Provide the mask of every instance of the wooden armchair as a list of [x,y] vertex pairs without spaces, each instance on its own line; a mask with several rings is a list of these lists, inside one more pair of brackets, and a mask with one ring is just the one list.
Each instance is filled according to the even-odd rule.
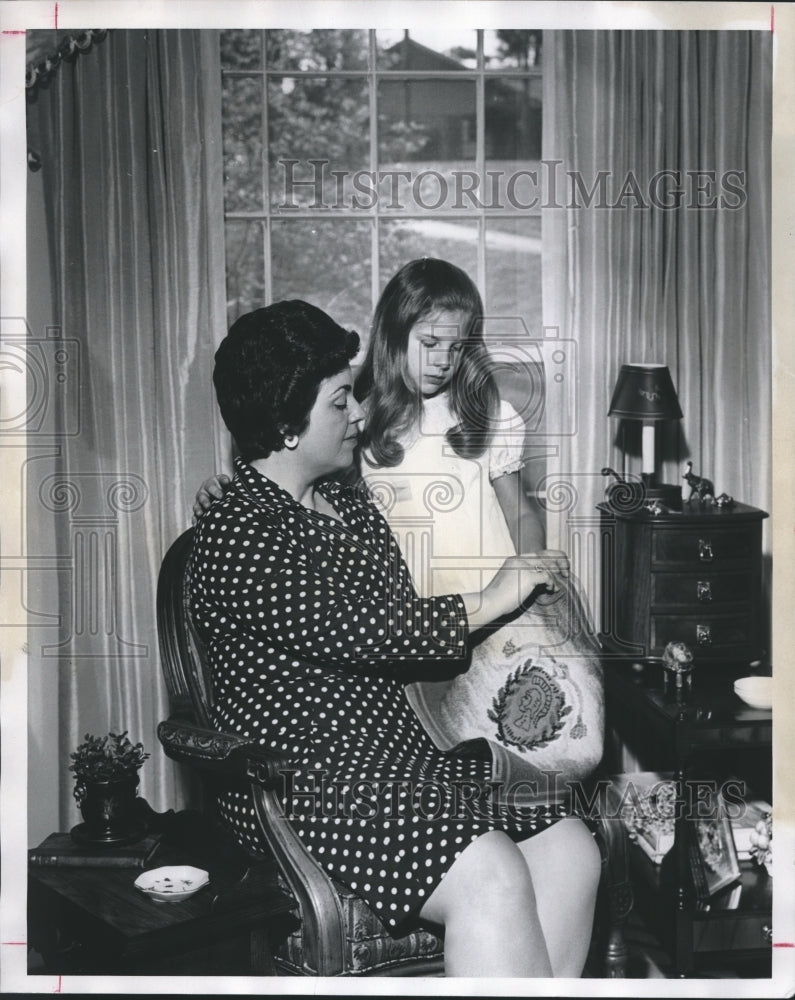
[[[205,810],[214,810],[214,793],[233,784],[250,787],[264,837],[295,899],[299,928],[274,946],[274,962],[282,974],[329,976],[350,975],[424,976],[443,974],[443,939],[424,928],[398,939],[392,937],[366,904],[348,889],[329,878],[307,850],[282,812],[278,795],[280,772],[289,762],[250,739],[213,730],[210,718],[212,690],[204,647],[193,626],[189,611],[189,584],[187,570],[193,535],[191,528],[175,541],[163,560],[158,581],[157,610],[160,651],[170,701],[171,717],[158,726],[158,736],[167,755],[201,774]],[[627,952],[623,940],[623,924],[633,904],[627,873],[626,837],[621,822],[597,819],[595,832],[602,854],[602,883],[589,965],[598,976],[624,977]]]

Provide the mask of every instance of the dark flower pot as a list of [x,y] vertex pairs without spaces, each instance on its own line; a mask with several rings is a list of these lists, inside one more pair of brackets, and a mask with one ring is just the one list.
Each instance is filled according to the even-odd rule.
[[75,789],[75,796],[79,803],[84,822],[73,828],[71,832],[74,839],[82,843],[97,845],[116,845],[136,840],[144,835],[145,829],[137,808],[137,790],[140,776],[135,774],[120,779],[90,782],[79,782]]

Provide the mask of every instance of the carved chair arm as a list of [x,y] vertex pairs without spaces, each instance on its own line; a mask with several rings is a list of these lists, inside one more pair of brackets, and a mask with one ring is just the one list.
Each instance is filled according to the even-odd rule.
[[584,819],[595,836],[602,858],[602,868],[599,911],[603,914],[593,939],[589,959],[594,975],[625,979],[629,954],[624,935],[624,928],[634,902],[632,885],[629,874],[628,842],[627,833],[622,820],[611,812],[609,793],[603,811],[589,809]]
[[281,785],[281,771],[289,766],[287,759],[259,745],[251,739],[202,727],[180,719],[170,719],[159,723],[157,734],[167,756],[178,761],[189,764],[206,773],[246,779],[270,788]]
[[315,975],[338,975],[344,967],[344,921],[340,901],[330,879],[310,854],[285,815],[278,795],[282,784],[282,770],[290,767],[286,758],[264,748],[249,738],[208,729],[178,718],[173,718],[158,724],[158,737],[168,757],[195,767],[210,776],[244,781],[251,786],[254,804],[261,830],[297,901],[304,927],[303,942],[303,961],[306,972]]
[[621,922],[627,918],[633,907],[633,895],[629,872],[628,838],[625,826],[620,817],[606,816],[598,814],[590,820],[601,843],[605,858],[605,885],[609,893],[611,921]]

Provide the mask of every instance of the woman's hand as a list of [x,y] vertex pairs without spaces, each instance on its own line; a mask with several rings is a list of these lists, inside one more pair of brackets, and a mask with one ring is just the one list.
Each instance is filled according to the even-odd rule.
[[482,592],[462,595],[471,631],[481,627],[516,610],[537,588],[542,587],[553,593],[559,586],[556,577],[568,571],[568,561],[564,553],[557,550],[545,550],[539,553],[511,557],[505,560],[497,574]]
[[230,476],[220,473],[204,481],[198,491],[195,498],[193,508],[194,520],[199,519],[210,507],[214,499],[221,499],[231,483]]
[[570,564],[566,552],[562,550],[545,549],[535,552],[525,552],[520,554],[520,557],[529,560],[536,561],[547,567],[550,573],[566,577],[570,571]]

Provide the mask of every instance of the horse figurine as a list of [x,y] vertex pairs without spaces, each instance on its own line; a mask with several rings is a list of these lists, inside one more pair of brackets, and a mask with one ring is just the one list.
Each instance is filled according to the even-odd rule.
[[715,496],[713,482],[707,478],[699,476],[693,473],[692,468],[693,462],[688,460],[683,477],[690,487],[691,492],[686,502],[690,503],[695,496],[701,504],[706,502],[707,497],[714,499]]

